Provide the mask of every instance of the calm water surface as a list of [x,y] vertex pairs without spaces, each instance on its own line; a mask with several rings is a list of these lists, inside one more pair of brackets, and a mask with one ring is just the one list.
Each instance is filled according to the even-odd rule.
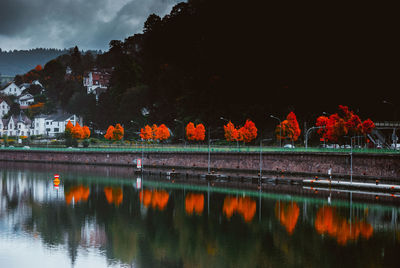
[[[398,218],[399,207],[395,203],[383,203],[378,200],[361,202],[350,198],[350,194],[345,193],[339,198],[332,197],[329,203],[326,197],[285,194],[268,190],[223,189],[203,181],[198,183],[184,183],[163,177],[140,177],[128,169],[121,175],[104,168],[91,172],[80,167],[68,168],[55,166],[35,165],[12,166],[0,164],[0,267],[209,267],[399,267],[400,237]],[[54,187],[53,176],[59,172],[61,181],[58,187]]]

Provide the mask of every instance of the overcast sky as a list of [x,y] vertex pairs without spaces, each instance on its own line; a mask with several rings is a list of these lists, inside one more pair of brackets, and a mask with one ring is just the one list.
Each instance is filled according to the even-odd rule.
[[150,14],[154,13],[162,17],[169,12],[174,5],[183,0],[1,0],[0,5],[0,48],[4,50],[27,49],[40,47],[51,48],[69,48],[76,45],[81,49],[96,49],[107,50],[109,40],[121,40],[136,33],[142,32],[144,22]]

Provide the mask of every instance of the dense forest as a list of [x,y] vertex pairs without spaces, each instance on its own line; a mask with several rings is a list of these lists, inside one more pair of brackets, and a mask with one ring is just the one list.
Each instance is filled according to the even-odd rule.
[[[214,131],[223,132],[221,116],[242,125],[248,117],[255,122],[260,131],[272,131],[277,122],[270,115],[284,119],[290,111],[294,111],[302,127],[306,121],[308,126],[315,124],[316,118],[324,112],[331,113],[335,112],[339,104],[347,105],[363,118],[369,117],[373,120],[395,120],[400,101],[394,97],[400,81],[394,79],[396,70],[386,64],[394,48],[388,42],[383,49],[382,41],[390,38],[385,35],[390,27],[382,28],[390,21],[374,19],[359,14],[355,18],[350,5],[345,11],[331,7],[317,14],[306,7],[292,8],[270,4],[266,9],[236,1],[190,0],[186,3],[178,3],[170,13],[162,18],[154,14],[150,15],[144,25],[143,32],[127,38],[123,41],[112,40],[108,51],[96,57],[89,53],[81,54],[78,49],[47,63],[40,75],[44,81],[51,100],[69,111],[78,113],[101,129],[119,122],[134,129],[145,124],[164,123],[177,131],[188,122],[203,123]],[[101,95],[97,103],[92,96],[86,96],[82,84],[83,71],[95,66],[101,68],[114,68],[109,90]],[[71,66],[76,79],[63,81],[66,66]],[[376,41],[372,37],[378,35],[380,39]],[[393,105],[384,104],[384,99]],[[376,27],[370,27],[371,20]],[[340,20],[336,16],[341,13]]]

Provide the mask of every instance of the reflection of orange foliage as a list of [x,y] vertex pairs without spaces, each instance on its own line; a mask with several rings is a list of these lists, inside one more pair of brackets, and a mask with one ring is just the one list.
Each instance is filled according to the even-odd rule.
[[186,213],[190,215],[194,212],[199,215],[201,215],[203,211],[204,207],[204,195],[202,194],[200,194],[188,193],[185,199],[185,207]]
[[278,218],[280,222],[286,229],[286,230],[290,235],[293,234],[299,215],[299,208],[296,202],[292,202],[288,203],[284,202],[277,202],[275,206],[275,214],[277,218]]
[[122,203],[123,199],[123,195],[122,188],[117,188],[117,189],[110,187],[105,187],[104,190],[105,195],[108,203],[110,204],[114,203],[117,207],[118,206]]
[[324,206],[317,211],[315,222],[315,227],[318,233],[322,234],[327,232],[330,236],[335,237],[339,245],[345,245],[348,240],[356,240],[360,235],[368,240],[372,235],[373,231],[373,227],[369,224],[364,221],[360,221],[356,219],[351,225],[345,218],[341,217],[336,213],[335,208],[331,207]]
[[169,194],[164,190],[153,190],[155,191],[148,190],[144,190],[143,193],[141,191],[139,195],[140,201],[145,205],[143,206],[148,207],[151,203],[152,208],[157,208],[162,211],[163,210],[164,210],[168,202],[169,196]]
[[86,187],[82,185],[78,186],[75,186],[68,190],[70,191],[65,193],[65,197],[66,203],[69,205],[71,202],[73,198],[74,200],[74,202],[78,202],[82,200],[83,201],[87,201],[88,198],[90,193],[89,187]]
[[236,212],[240,214],[241,214],[245,221],[248,222],[252,220],[255,214],[256,210],[256,202],[248,197],[243,197],[239,198],[228,196],[224,199],[223,210],[224,214],[225,213],[227,218],[230,219],[235,211]]

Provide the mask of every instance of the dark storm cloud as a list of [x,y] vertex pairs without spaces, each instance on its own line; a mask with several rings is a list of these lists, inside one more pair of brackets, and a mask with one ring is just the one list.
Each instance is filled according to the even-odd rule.
[[141,31],[145,20],[152,13],[162,16],[169,12],[179,0],[2,0],[0,6],[0,49],[23,49],[37,47],[70,47],[76,45],[84,49],[106,49],[110,40],[115,39],[122,39]]

